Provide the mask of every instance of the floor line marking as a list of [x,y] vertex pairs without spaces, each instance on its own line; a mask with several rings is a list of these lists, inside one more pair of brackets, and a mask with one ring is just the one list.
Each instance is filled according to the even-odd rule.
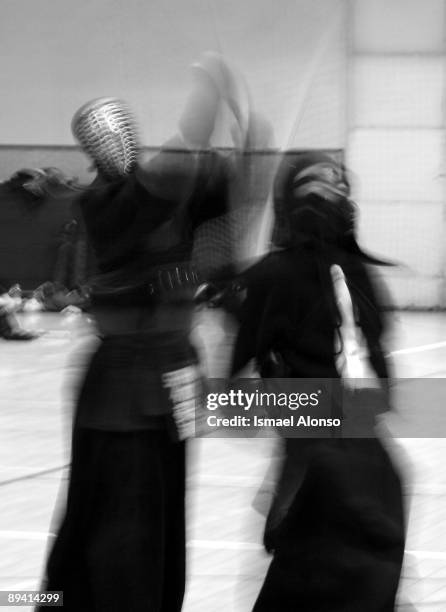
[[33,580],[29,579],[31,580],[21,582],[13,585],[13,586],[6,589],[1,589],[4,591],[10,592],[17,591],[37,591],[39,587],[39,583],[38,580]]
[[398,349],[390,352],[391,356],[409,354],[424,352],[437,349],[446,347],[446,341],[442,341],[440,342],[434,343],[416,346],[403,349]]
[[3,530],[2,530],[0,530],[0,538],[10,539],[25,540],[36,540],[36,541],[49,539],[47,538],[56,535],[52,532],[30,531]]
[[[199,548],[211,550],[223,549],[228,550],[250,550],[254,551],[263,550],[263,546],[260,544],[249,542],[230,541],[218,540],[197,540],[193,539],[187,543],[187,547],[192,548]],[[441,560],[446,559],[446,552],[432,551],[428,551],[406,550],[405,553],[409,554],[421,559],[436,559]]]
[[256,551],[263,550],[263,546],[260,544],[248,542],[231,541],[217,540],[193,540],[188,541],[187,546],[189,548],[198,548],[212,550],[217,550],[221,549],[228,550],[249,550]]
[[70,467],[70,464],[60,466],[27,474],[6,480],[0,482],[0,486],[4,486],[12,484],[26,480],[35,478],[52,473],[58,472]]
[[446,552],[436,551],[427,551],[409,550],[405,550],[405,554],[411,555],[419,559],[427,559],[442,560],[446,560]]
[[[211,550],[223,549],[226,550],[249,550],[256,551],[263,550],[263,546],[259,543],[227,540],[213,540],[191,539],[187,544],[187,548],[199,548]],[[49,537],[56,537],[54,532],[30,531],[0,530],[0,538],[16,539],[45,540]],[[412,550],[406,550],[405,553],[421,559],[436,559],[441,560],[446,559],[446,551]]]

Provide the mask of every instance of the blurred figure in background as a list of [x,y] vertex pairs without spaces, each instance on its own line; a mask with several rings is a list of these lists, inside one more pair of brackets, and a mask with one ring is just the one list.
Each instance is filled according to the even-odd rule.
[[[20,285],[23,301],[21,308],[26,310],[29,305],[24,302],[32,299],[36,308],[50,310],[61,310],[68,305],[81,303],[80,290],[76,295],[70,292],[74,289],[79,290],[85,281],[86,262],[81,243],[81,233],[75,219],[75,202],[84,190],[76,179],[68,176],[58,168],[50,167],[41,168],[23,168],[14,173],[9,180],[4,182],[1,187],[0,242],[6,247],[1,261],[0,272],[3,284],[9,287]],[[25,253],[22,249],[25,243],[29,245]]]
[[88,366],[75,411],[72,444],[72,460],[66,512],[48,561],[46,589],[63,591],[65,610],[174,612],[181,609],[185,584],[185,440],[195,433],[195,411],[200,402],[201,374],[196,351],[189,338],[194,307],[193,297],[209,263],[192,256],[195,234],[200,226],[227,213],[229,169],[224,157],[207,150],[230,73],[220,56],[205,56],[180,123],[180,134],[147,163],[141,162],[137,131],[132,116],[124,103],[112,98],[90,101],[77,112],[72,123],[73,133],[96,166],[97,177],[80,201],[87,234],[97,259],[98,273],[90,283],[91,306],[102,339]]
[[31,340],[37,338],[39,334],[32,331],[23,329],[20,325],[15,315],[15,311],[19,308],[18,304],[21,304],[21,299],[14,299],[5,288],[0,285],[0,338],[7,340]]
[[[232,374],[237,374],[253,357],[263,378],[329,379],[342,390],[337,360],[337,339],[342,322],[332,279],[334,265],[342,269],[352,300],[357,324],[361,330],[367,347],[370,365],[382,385],[383,402],[387,407],[389,370],[382,344],[385,327],[379,290],[373,281],[367,265],[383,263],[361,251],[355,237],[355,207],[349,198],[349,185],[344,169],[327,155],[313,152],[285,154],[277,174],[274,187],[275,226],[273,240],[277,250],[264,258],[245,273],[243,283],[247,293],[233,357]],[[405,527],[400,480],[380,440],[366,436],[360,439],[287,438],[284,442],[284,462],[265,530],[265,547],[275,555],[254,608],[255,612],[319,611],[342,612],[352,611],[391,612],[394,608],[404,551]],[[333,410],[342,415],[342,408],[333,398]],[[365,409],[359,401],[357,410]]]

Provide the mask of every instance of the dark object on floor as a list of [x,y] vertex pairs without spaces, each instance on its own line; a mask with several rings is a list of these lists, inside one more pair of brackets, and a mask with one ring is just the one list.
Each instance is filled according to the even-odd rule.
[[0,310],[0,338],[4,338],[6,340],[32,340],[40,336],[37,333],[30,331],[22,329],[13,315],[9,313],[1,312]]

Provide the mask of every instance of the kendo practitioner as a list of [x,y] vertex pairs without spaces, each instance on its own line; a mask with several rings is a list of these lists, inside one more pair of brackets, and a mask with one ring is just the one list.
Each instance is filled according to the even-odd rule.
[[[382,308],[382,294],[369,266],[381,262],[361,251],[355,236],[356,206],[350,201],[349,184],[344,168],[329,156],[318,152],[284,154],[274,182],[275,227],[273,233],[275,250],[244,273],[241,283],[247,293],[241,315],[241,324],[233,353],[232,376],[236,375],[253,358],[262,378],[327,379],[333,381],[333,388],[342,389],[338,364],[338,334],[341,323],[332,280],[332,266],[339,266],[344,273],[358,325],[365,340],[370,366],[382,384],[380,408],[388,406],[389,390],[387,382],[390,372],[383,348],[385,325]],[[392,612],[394,608],[404,551],[405,529],[400,478],[380,440],[366,434],[358,439],[290,437],[284,440],[284,460],[275,495],[266,525],[264,543],[273,559],[254,608],[254,612]],[[341,395],[333,392],[333,412],[342,417]]]
[[189,338],[194,307],[193,296],[202,281],[199,262],[191,263],[195,231],[205,223],[228,212],[228,166],[223,156],[208,148],[218,108],[224,94],[224,61],[215,56],[201,65],[196,84],[180,122],[181,134],[146,164],[141,161],[137,132],[131,113],[123,102],[112,98],[92,100],[80,108],[73,118],[72,132],[97,169],[97,177],[80,201],[88,239],[94,251],[98,269],[90,284],[91,311],[95,317],[101,341],[89,364],[75,410],[71,469],[65,515],[48,560],[45,589],[63,591],[65,610],[80,612],[178,612],[182,606],[185,583],[185,440],[194,433],[195,410],[200,401],[201,379],[197,353]]

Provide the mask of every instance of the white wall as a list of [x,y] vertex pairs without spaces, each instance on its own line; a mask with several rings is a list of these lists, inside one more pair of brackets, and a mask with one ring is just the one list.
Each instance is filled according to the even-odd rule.
[[[339,147],[344,145],[345,123],[345,63],[344,0],[125,0],[2,0],[0,22],[0,64],[1,86],[0,144],[71,144],[70,121],[75,110],[88,99],[102,95],[121,96],[129,101],[141,123],[144,144],[157,146],[172,135],[189,87],[188,66],[207,49],[220,51],[237,64],[248,80],[254,104],[273,124],[278,145]],[[297,118],[298,124],[294,137],[290,136]]]
[[351,5],[351,58],[349,115],[348,164],[354,174],[355,194],[361,209],[361,239],[371,250],[403,264],[402,268],[388,271],[386,275],[395,300],[398,306],[427,307],[444,306],[445,252],[445,127],[444,104],[445,82],[445,0],[352,0]]
[[[106,94],[128,99],[141,124],[144,145],[158,146],[173,134],[189,87],[188,66],[207,49],[219,50],[239,67],[248,81],[254,106],[272,123],[277,147],[347,148],[347,161],[354,174],[355,194],[362,209],[360,235],[368,248],[406,264],[405,270],[387,275],[399,306],[432,306],[445,304],[444,278],[445,124],[444,110],[445,0],[125,0],[2,0],[0,22],[0,145],[73,145],[69,126],[73,112],[88,99]],[[17,148],[13,157],[21,167],[32,157],[32,165],[38,165],[38,147],[20,163],[21,149]],[[347,82],[347,41],[350,36],[350,69]],[[1,171],[12,170],[4,160],[5,148],[0,157]],[[349,36],[344,26],[349,19]]]

